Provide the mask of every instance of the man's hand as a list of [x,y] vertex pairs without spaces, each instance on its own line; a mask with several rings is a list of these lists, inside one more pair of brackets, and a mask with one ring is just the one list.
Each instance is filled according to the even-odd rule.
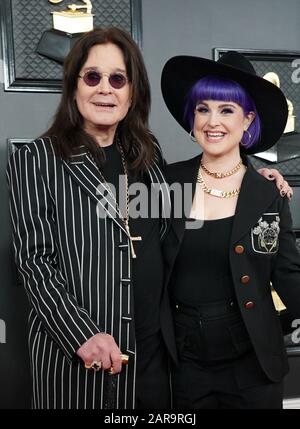
[[275,180],[276,185],[279,190],[282,197],[286,196],[287,194],[288,199],[291,200],[293,195],[293,191],[286,180],[284,180],[283,176],[275,169],[261,168],[257,170],[257,171],[267,179],[273,181],[271,180]]
[[102,369],[107,370],[112,368],[114,374],[121,372],[122,366],[121,356],[121,352],[114,339],[111,335],[104,333],[98,333],[86,341],[77,351],[77,355],[82,359],[84,363],[90,365],[94,362],[101,362]]

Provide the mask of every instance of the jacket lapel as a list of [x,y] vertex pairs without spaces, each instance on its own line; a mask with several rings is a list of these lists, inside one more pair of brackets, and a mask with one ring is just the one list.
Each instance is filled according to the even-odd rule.
[[162,239],[164,238],[168,230],[170,224],[171,210],[171,201],[169,187],[167,183],[163,172],[158,163],[154,162],[153,166],[150,167],[147,172],[150,180],[151,186],[151,192],[154,192],[155,197],[160,199],[161,206],[161,210],[160,214],[161,218],[160,237]]
[[[117,223],[120,228],[128,235],[118,210],[116,207],[115,200],[110,194],[106,185],[103,181],[97,167],[88,155],[84,146],[82,146],[77,154],[71,156],[69,161],[63,161],[66,170],[85,192],[98,204],[100,204],[102,210]],[[151,185],[154,189],[155,194],[160,195],[162,212],[161,215],[162,219],[160,231],[161,239],[165,237],[169,224],[171,208],[171,203],[169,189],[162,171],[158,164],[156,162],[147,170]]]
[[244,162],[248,167],[243,179],[236,209],[236,214],[234,218],[231,240],[232,245],[242,237],[256,224],[262,213],[266,212],[271,204],[278,195],[278,190],[275,186],[271,187],[269,182],[256,171],[248,160],[244,158]]
[[118,210],[116,206],[116,202],[112,195],[111,195],[107,186],[103,181],[100,175],[97,167],[88,155],[84,146],[82,146],[77,154],[72,155],[69,161],[63,161],[65,169],[83,190],[94,200],[97,205],[98,214],[100,218],[104,215],[108,216],[128,235]]

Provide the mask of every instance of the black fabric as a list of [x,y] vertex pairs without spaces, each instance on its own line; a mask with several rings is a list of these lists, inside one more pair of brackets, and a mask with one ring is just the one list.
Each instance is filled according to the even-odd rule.
[[[119,189],[120,175],[124,175],[124,171],[120,154],[115,143],[114,142],[111,146],[102,147],[105,153],[106,159],[101,169],[102,175],[112,191],[114,189],[109,185],[114,185],[116,192],[115,196],[117,201],[119,202]],[[125,181],[121,179],[122,184]]]
[[236,359],[253,349],[250,339],[236,302],[233,300],[228,301],[220,301],[195,307],[183,306],[175,302],[173,314],[175,327],[175,333],[178,352],[181,361],[185,356],[194,359],[208,367],[214,365],[218,361],[228,361]]
[[[131,234],[142,236],[144,243],[139,243],[135,244],[135,250],[137,255],[137,259],[133,260],[133,275],[134,287],[135,307],[136,335],[137,341],[142,339],[159,331],[160,327],[160,306],[163,284],[163,263],[161,247],[159,239],[159,227],[157,219],[137,219],[131,221]],[[153,224],[151,228],[147,223]],[[143,220],[147,224],[143,225]],[[145,233],[147,228],[148,234]]]
[[154,409],[163,409],[170,408],[170,385],[168,361],[165,347],[160,333],[158,333],[147,337],[137,343],[137,370],[136,375],[137,379],[136,388],[136,408],[141,409],[151,408]]
[[[148,209],[147,217],[130,218],[130,231],[132,236],[141,236],[143,240],[134,242],[134,247],[137,258],[133,260],[133,279],[135,310],[135,320],[136,336],[137,342],[158,332],[160,328],[159,314],[163,283],[163,260],[159,235],[160,219],[149,216],[151,205],[150,192],[148,198]],[[121,157],[116,145],[114,144],[104,148],[106,156],[106,163],[102,169],[103,175],[107,181],[115,185],[117,197],[119,202],[119,175],[124,175]],[[144,178],[134,178],[129,176],[129,186],[137,181],[148,185]],[[120,186],[124,187],[124,178],[121,178]],[[135,197],[133,194],[130,200]]]
[[[234,216],[228,218],[204,221],[201,228],[193,229],[186,229],[182,243],[171,278],[171,287],[173,299],[185,304],[193,306],[229,298],[234,295],[234,291],[228,251]],[[211,268],[216,266],[216,270]]]
[[250,352],[238,360],[230,363],[221,363],[210,368],[204,367],[195,359],[183,358],[180,367],[173,372],[173,386],[174,390],[173,403],[175,409],[282,409],[283,386],[283,382],[272,383],[263,372],[254,353]]

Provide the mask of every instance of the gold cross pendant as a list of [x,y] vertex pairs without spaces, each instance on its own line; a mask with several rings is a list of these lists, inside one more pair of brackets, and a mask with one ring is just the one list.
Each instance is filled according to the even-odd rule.
[[129,240],[130,238],[130,244],[131,248],[132,258],[136,258],[136,255],[134,250],[133,241],[141,241],[142,239],[142,237],[141,236],[131,237],[130,235]]
[[133,241],[142,241],[142,237],[140,236],[134,236],[136,237],[131,236],[130,231],[128,223],[127,225],[125,225],[129,238],[130,242],[131,252],[132,258],[136,258],[136,254],[134,248]]

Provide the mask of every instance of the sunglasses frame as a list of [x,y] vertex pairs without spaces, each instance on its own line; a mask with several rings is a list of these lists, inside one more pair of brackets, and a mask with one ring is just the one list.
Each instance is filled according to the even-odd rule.
[[[96,70],[88,70],[81,76],[82,75],[77,76],[82,79],[87,86],[92,87],[99,85],[103,76],[107,76],[108,78],[109,85],[114,89],[121,89],[128,83],[128,79],[126,76],[119,72],[110,73],[101,73]],[[123,78],[124,80],[121,85],[122,86],[116,86],[112,83],[111,78],[113,76],[119,76]],[[88,79],[87,75],[92,73],[98,76],[99,77],[99,81],[97,83],[93,84],[88,83]]]

